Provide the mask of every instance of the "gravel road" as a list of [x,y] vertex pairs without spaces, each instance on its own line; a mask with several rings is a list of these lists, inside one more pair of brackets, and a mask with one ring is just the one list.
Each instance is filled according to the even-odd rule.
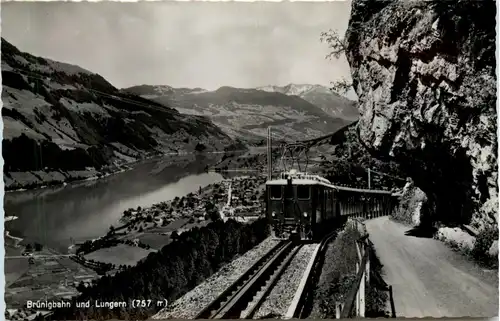
[[156,319],[165,319],[169,318],[188,319],[193,319],[198,313],[215,299],[242,275],[254,265],[258,260],[272,249],[279,241],[268,238],[258,245],[230,263],[226,265],[209,278],[189,292],[175,301],[166,308],[160,311],[151,318]]
[[285,316],[286,313],[291,303],[308,264],[315,249],[319,245],[315,244],[305,244],[299,251],[278,281],[263,304],[255,314],[254,318],[259,318],[271,315]]
[[498,315],[498,271],[482,269],[462,255],[453,251],[443,243],[434,239],[409,236],[404,235],[411,228],[393,221],[386,217],[365,221],[370,239],[373,243],[377,254],[383,266],[384,280],[393,287],[394,298],[397,317],[419,318],[424,317],[492,317]]

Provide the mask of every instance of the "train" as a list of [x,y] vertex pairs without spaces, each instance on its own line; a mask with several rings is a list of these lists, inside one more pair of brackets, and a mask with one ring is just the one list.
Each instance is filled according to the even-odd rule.
[[274,238],[281,239],[304,240],[319,240],[330,231],[344,224],[349,216],[359,216],[369,214],[374,216],[387,215],[391,209],[391,198],[392,194],[390,191],[361,189],[334,185],[327,179],[318,175],[303,173],[293,170],[279,174],[278,178],[266,181],[266,215],[270,223],[271,233]]

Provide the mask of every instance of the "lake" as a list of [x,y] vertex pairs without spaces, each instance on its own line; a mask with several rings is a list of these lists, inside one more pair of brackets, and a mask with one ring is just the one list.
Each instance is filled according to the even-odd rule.
[[4,199],[5,216],[14,216],[18,218],[4,223],[12,235],[24,238],[26,242],[37,242],[66,253],[72,237],[75,242],[100,237],[108,232],[110,225],[118,225],[123,211],[129,208],[145,207],[196,191],[200,188],[224,180],[219,173],[204,173],[205,165],[211,166],[216,160],[200,155],[192,155],[180,157],[171,156],[159,159],[147,161],[134,167],[134,169],[98,180],[81,182],[59,187],[47,188],[29,191],[6,193]]

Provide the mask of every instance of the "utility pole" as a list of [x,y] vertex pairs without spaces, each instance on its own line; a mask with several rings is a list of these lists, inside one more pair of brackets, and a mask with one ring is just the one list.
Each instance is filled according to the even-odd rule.
[[271,128],[269,125],[268,129],[267,146],[267,156],[268,166],[267,170],[268,174],[268,180],[271,180],[272,178],[272,143],[271,132]]
[[371,170],[372,169],[368,168],[368,189],[371,189]]

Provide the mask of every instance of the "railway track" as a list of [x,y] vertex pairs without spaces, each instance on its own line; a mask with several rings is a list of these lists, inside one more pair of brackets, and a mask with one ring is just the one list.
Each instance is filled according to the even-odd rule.
[[[226,290],[198,314],[194,319],[253,319],[277,282],[305,243],[288,241],[281,241],[268,253],[264,256]],[[287,317],[302,318],[308,314],[312,299],[312,291],[319,275],[325,248],[328,241],[335,237],[336,231],[327,235],[319,244],[311,257],[301,282],[286,315]]]
[[325,236],[321,241],[311,257],[309,264],[304,273],[303,277],[290,306],[284,318],[292,319],[290,318],[303,319],[308,318],[312,310],[313,304],[315,287],[319,280],[324,261],[324,257],[327,245],[332,240],[337,236],[337,231],[333,231]]
[[263,257],[241,277],[208,306],[199,313],[195,318],[198,319],[223,319],[252,318],[266,297],[294,257],[303,245],[299,243],[295,243],[291,241],[282,241],[267,254]]

